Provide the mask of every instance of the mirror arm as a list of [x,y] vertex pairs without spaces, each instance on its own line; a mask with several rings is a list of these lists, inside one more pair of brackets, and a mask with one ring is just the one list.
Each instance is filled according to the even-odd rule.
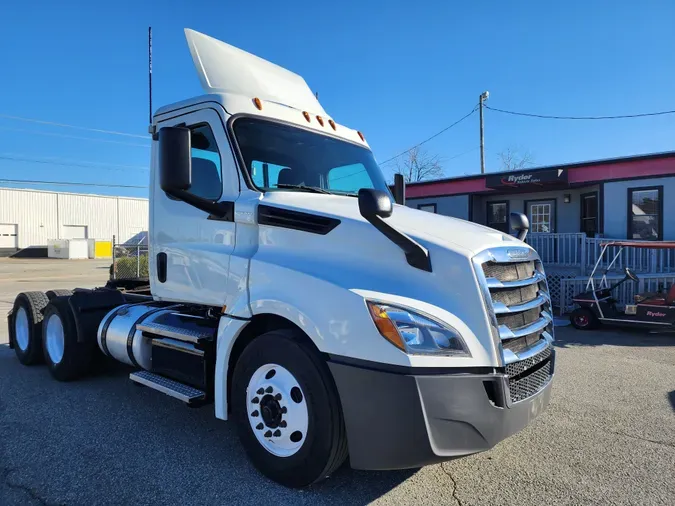
[[403,250],[409,265],[425,271],[432,272],[430,257],[428,250],[407,235],[388,224],[385,220],[378,216],[365,217],[375,228]]
[[230,202],[226,201],[222,202],[215,202],[195,195],[187,191],[181,190],[174,190],[165,192],[168,194],[200,210],[210,214],[208,219],[212,220],[229,221],[234,221],[234,202]]

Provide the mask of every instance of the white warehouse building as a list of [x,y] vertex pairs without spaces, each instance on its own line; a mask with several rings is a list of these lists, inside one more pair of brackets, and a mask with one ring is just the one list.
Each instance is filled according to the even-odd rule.
[[148,199],[71,193],[22,189],[0,188],[0,255],[7,255],[26,248],[39,249],[30,256],[46,256],[46,247],[49,239],[89,239],[112,240],[114,235],[118,243],[126,242],[148,230]]

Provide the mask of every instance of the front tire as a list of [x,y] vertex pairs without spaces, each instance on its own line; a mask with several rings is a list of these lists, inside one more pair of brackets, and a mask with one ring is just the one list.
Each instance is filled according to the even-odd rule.
[[583,308],[578,308],[573,311],[570,316],[570,321],[574,327],[580,330],[589,330],[596,329],[599,325],[599,321],[595,314],[588,308],[582,307]]
[[60,381],[68,381],[76,379],[85,374],[90,368],[94,351],[93,342],[77,342],[77,330],[75,320],[68,302],[68,297],[54,297],[44,311],[44,317],[42,341],[44,357],[50,372],[54,378]]
[[343,464],[347,456],[347,440],[338,393],[327,366],[310,347],[303,343],[298,331],[288,330],[275,330],[259,336],[248,345],[236,363],[232,385],[232,409],[241,442],[254,466],[267,477],[285,486],[296,488],[303,487],[324,479]]
[[11,333],[13,345],[18,359],[24,365],[34,365],[42,362],[42,347],[41,343],[43,319],[43,311],[49,301],[46,295],[42,292],[23,292],[16,297],[12,313],[12,326]]

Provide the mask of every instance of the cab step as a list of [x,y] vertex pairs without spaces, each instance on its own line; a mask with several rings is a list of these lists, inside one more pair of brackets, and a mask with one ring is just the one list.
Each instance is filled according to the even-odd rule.
[[206,400],[206,392],[193,387],[151,372],[143,370],[131,373],[129,379],[138,384],[151,388],[182,401],[189,405],[194,405],[202,403]]

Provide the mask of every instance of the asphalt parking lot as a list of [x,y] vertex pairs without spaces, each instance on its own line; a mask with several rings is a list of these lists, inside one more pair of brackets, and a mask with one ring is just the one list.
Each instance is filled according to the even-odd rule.
[[567,327],[556,330],[557,370],[550,408],[523,431],[486,453],[422,469],[393,472],[356,472],[345,466],[323,484],[299,491],[285,489],[268,481],[248,464],[231,424],[214,419],[211,408],[191,409],[150,389],[134,387],[127,379],[128,369],[114,368],[77,382],[65,384],[52,380],[45,367],[22,367],[8,347],[5,315],[17,291],[102,285],[107,276],[107,262],[15,261],[0,259],[0,480],[0,505],[187,504],[401,504],[516,505],[601,504],[672,504],[675,493],[675,336],[606,330],[583,333]]

